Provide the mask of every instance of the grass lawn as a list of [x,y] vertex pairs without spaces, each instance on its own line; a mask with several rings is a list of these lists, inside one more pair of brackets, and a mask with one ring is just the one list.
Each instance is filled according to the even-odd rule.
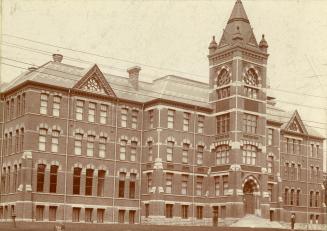
[[[252,230],[259,231],[263,230],[268,231],[272,231],[277,230],[281,231],[281,229],[259,228],[246,228],[226,227],[222,227],[188,226],[166,226],[144,225],[128,225],[112,224],[114,225],[106,224],[67,224],[65,231],[126,231],[208,231],[243,231]],[[16,231],[20,230],[29,231],[54,231],[54,223],[17,223],[17,227],[15,229],[12,223],[0,223],[0,231]]]

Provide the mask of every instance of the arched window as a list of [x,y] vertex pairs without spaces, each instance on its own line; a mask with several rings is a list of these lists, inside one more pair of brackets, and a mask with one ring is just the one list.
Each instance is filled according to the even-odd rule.
[[255,146],[251,145],[244,145],[243,148],[243,164],[251,165],[255,165],[256,164],[256,160],[257,148]]
[[228,164],[229,162],[229,149],[230,149],[228,145],[221,145],[216,148],[216,164],[219,165],[224,164]]
[[76,134],[75,135],[74,150],[75,155],[81,155],[82,153],[82,142],[83,134],[78,133]]
[[225,85],[230,83],[230,76],[228,70],[226,68],[222,68],[218,73],[217,79],[217,83],[216,83],[218,87]]
[[126,150],[127,140],[121,140],[120,143],[120,160],[125,160],[126,158]]
[[287,188],[285,188],[284,197],[284,204],[287,205],[288,203],[288,193],[289,189]]
[[314,192],[312,191],[310,191],[310,197],[309,206],[312,207],[313,207],[313,198]]
[[58,166],[56,165],[51,165],[50,168],[50,193],[56,193],[57,191],[57,180],[58,170]]
[[257,72],[254,68],[251,68],[247,70],[245,74],[243,79],[245,83],[249,85],[256,86],[259,84],[259,78]]
[[46,139],[47,129],[43,128],[39,130],[39,150],[41,151],[45,151],[46,149]]
[[37,169],[37,192],[43,192],[44,188],[44,180],[46,165],[44,164],[38,164]]
[[81,175],[82,169],[78,167],[75,167],[73,171],[73,194],[80,194],[80,187]]
[[290,196],[290,205],[293,205],[294,203],[294,189],[291,189]]
[[58,152],[59,142],[59,136],[60,132],[57,130],[53,130],[52,132],[51,147],[51,151],[56,153]]
[[268,174],[272,174],[273,172],[273,156],[268,156],[267,159],[267,170]]

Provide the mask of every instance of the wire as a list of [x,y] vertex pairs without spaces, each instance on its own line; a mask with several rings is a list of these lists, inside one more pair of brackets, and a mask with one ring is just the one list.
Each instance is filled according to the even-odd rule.
[[151,65],[141,63],[132,61],[125,59],[117,58],[110,56],[106,56],[93,53],[86,51],[79,50],[65,47],[60,46],[48,43],[38,41],[21,37],[19,36],[7,34],[3,34],[4,36],[16,38],[27,41],[44,45],[62,49],[80,53],[85,54],[86,54],[102,58],[104,58],[119,61],[140,65],[151,68],[161,70],[171,71],[184,74],[200,77],[205,77],[200,75],[199,75],[186,72],[163,67],[159,67]]
[[[137,92],[132,92],[124,90],[119,89],[112,87],[113,89],[118,91],[127,92],[140,95],[149,97],[157,99],[158,97],[145,94],[144,94]],[[16,68],[27,70],[29,69],[22,67],[21,67],[14,65],[9,64],[1,62],[0,62],[1,64],[9,66]],[[318,127],[309,125],[306,125],[306,127],[319,128],[317,129],[326,130],[327,132],[327,129],[325,128]],[[286,118],[290,119],[289,117],[285,117],[285,116],[271,114],[267,113],[267,115],[277,116]],[[309,122],[314,122],[322,124],[327,124],[327,123],[323,123],[314,121],[308,121],[304,120],[302,121]],[[46,74],[52,76],[57,77],[61,77],[53,74],[48,74],[48,73]],[[44,73],[36,70],[35,70],[32,72]],[[154,91],[157,94],[161,95],[165,95],[167,94],[158,93]],[[73,78],[65,77],[68,79],[76,80],[77,79],[72,79]],[[58,71],[58,72],[62,72],[54,69],[49,68],[52,70]],[[121,85],[117,84],[120,86],[124,86],[125,85]],[[176,98],[182,98],[177,96]],[[198,102],[205,103],[201,101],[200,101]],[[64,73],[68,73],[66,72],[64,72]],[[114,85],[116,84],[111,84]],[[172,95],[167,95],[170,96]],[[80,75],[79,77],[81,77]],[[147,91],[146,89],[145,91]]]
[[[20,49],[27,50],[35,53],[39,53],[44,55],[48,55],[48,54],[52,55],[53,53],[51,52],[33,48],[24,46],[18,44],[7,42],[1,42],[4,44],[2,45],[14,47]],[[309,94],[304,93],[300,93],[287,90],[283,89],[273,88],[275,87],[273,87],[267,88],[270,90],[288,93],[296,95],[306,96],[319,98],[326,99],[327,99],[327,97]],[[65,54],[65,59],[77,62],[87,63],[89,64],[93,64],[95,63],[86,60],[73,58],[74,57],[66,56]],[[126,73],[126,69],[116,67],[107,65],[108,64],[96,63],[100,65],[102,65],[101,66],[120,71],[124,73]],[[146,73],[142,73],[142,76],[154,78],[157,78],[157,76],[151,75]],[[208,78],[208,76],[200,76],[203,77]],[[307,77],[311,77],[313,76],[309,76]]]

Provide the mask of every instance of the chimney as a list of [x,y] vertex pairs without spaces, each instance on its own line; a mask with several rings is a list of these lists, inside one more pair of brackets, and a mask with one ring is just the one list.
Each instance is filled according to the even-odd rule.
[[132,85],[134,89],[138,90],[138,83],[139,73],[141,69],[141,67],[137,66],[133,66],[135,67],[128,68],[127,71],[129,74],[129,81],[131,85]]
[[54,54],[52,55],[54,63],[55,62],[59,62],[60,64],[63,58],[63,55],[59,54]]

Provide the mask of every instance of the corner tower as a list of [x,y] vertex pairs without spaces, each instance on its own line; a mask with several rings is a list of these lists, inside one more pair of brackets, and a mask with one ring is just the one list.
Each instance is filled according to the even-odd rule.
[[268,56],[267,51],[268,45],[263,35],[259,44],[256,39],[241,0],[237,0],[218,44],[214,36],[209,46],[209,56],[208,54],[210,72],[209,77],[210,91],[210,98],[217,122],[214,150],[218,158],[222,149],[221,144],[228,145],[228,158],[223,158],[214,165],[224,165],[224,168],[215,167],[219,169],[228,169],[228,189],[226,193],[226,217],[241,217],[247,214],[255,214],[265,218],[269,218],[269,196],[267,190],[266,134],[265,130],[266,124],[266,67]]

